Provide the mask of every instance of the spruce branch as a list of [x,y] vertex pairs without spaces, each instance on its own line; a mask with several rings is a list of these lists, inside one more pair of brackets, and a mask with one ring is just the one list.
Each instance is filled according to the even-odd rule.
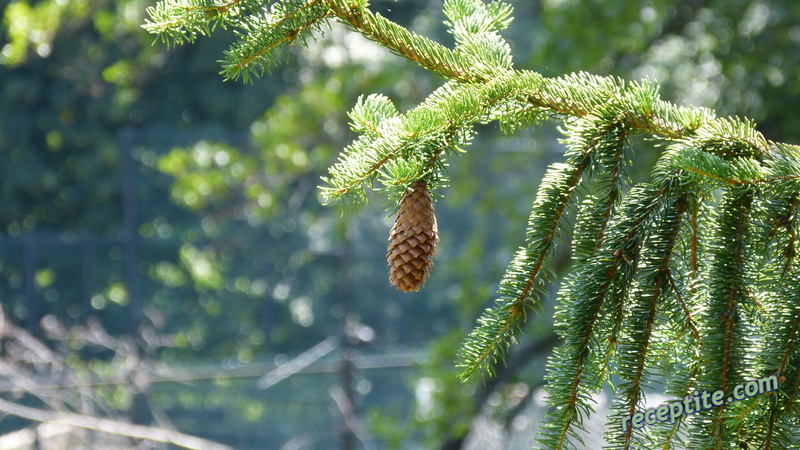
[[[727,191],[721,206],[721,214],[713,248],[714,255],[709,277],[708,303],[704,315],[703,345],[700,358],[703,369],[700,384],[708,392],[722,390],[727,394],[735,386],[743,381],[747,363],[744,355],[748,354],[748,337],[751,333],[744,316],[745,303],[750,301],[746,291],[753,278],[750,251],[744,243],[748,241],[750,211],[754,200],[752,187],[734,187]],[[727,405],[723,404],[712,411],[703,411],[710,419],[706,428],[706,437],[696,436],[694,441],[699,448],[715,448],[724,445],[730,430],[730,425],[725,422]]]
[[457,53],[429,39],[412,32],[378,14],[374,14],[362,4],[355,4],[348,0],[324,0],[333,13],[346,25],[363,35],[368,39],[385,47],[393,53],[406,58],[434,73],[440,74],[446,78],[464,82],[473,80],[469,70],[469,63]]
[[197,34],[208,35],[219,25],[234,24],[237,18],[243,14],[252,11],[264,2],[257,0],[232,0],[224,2],[218,2],[214,0],[176,0],[174,1],[162,1],[152,7],[148,7],[146,12],[149,17],[142,27],[153,34],[158,34],[166,44],[182,44],[186,42],[192,43],[196,40]]
[[[778,375],[783,382],[782,390],[761,401],[760,408],[768,411],[767,426],[752,430],[764,441],[764,448],[788,448],[796,437],[796,419],[800,416],[800,406],[797,401],[798,384],[790,380],[796,376],[800,353],[798,346],[798,338],[800,331],[800,278],[795,268],[789,268],[777,258],[775,270],[779,275],[775,281],[776,287],[775,295],[769,296],[766,300],[768,310],[767,314],[771,319],[765,328],[765,335],[769,336],[759,350],[756,365],[763,368],[761,373]],[[755,413],[751,415],[750,422],[763,424],[764,419]],[[790,424],[795,423],[794,430]]]
[[[601,385],[604,380],[599,377],[603,370],[598,365],[596,346],[602,337],[618,340],[608,329],[609,322],[601,320],[601,315],[614,314],[627,296],[628,282],[632,277],[639,254],[640,245],[659,207],[659,201],[669,189],[669,182],[659,188],[648,185],[640,185],[633,187],[623,200],[618,217],[609,225],[608,236],[597,256],[587,261],[586,265],[578,271],[559,295],[561,301],[555,316],[557,328],[565,343],[555,351],[547,375],[547,388],[549,409],[542,428],[542,436],[537,440],[547,448],[567,448],[576,434],[574,426],[580,427],[581,417],[591,412],[591,396]],[[611,321],[612,328],[619,321],[620,317]]]
[[298,40],[304,44],[314,31],[319,31],[321,26],[332,14],[330,10],[318,0],[297,1],[291,0],[276,4],[272,11],[248,16],[238,24],[237,35],[247,37],[233,44],[229,50],[224,53],[226,58],[221,73],[226,80],[236,80],[240,78],[245,82],[249,82],[252,75],[260,76],[272,66],[277,65],[285,45],[289,45]]
[[589,163],[588,154],[573,159],[570,164],[555,164],[550,167],[544,177],[529,220],[527,247],[521,248],[507,270],[499,289],[495,307],[486,311],[478,321],[478,325],[470,334],[459,353],[461,372],[458,376],[467,381],[486,370],[490,375],[498,359],[503,359],[514,332],[525,320],[525,309],[536,304],[545,292],[544,287],[548,276],[546,265],[559,229],[561,219],[571,194],[581,179],[581,175]]
[[[363,134],[342,152],[338,161],[329,171],[331,176],[322,180],[328,185],[322,188],[325,199],[330,202],[342,198],[357,203],[366,199],[365,188],[371,187],[373,181],[378,180],[388,190],[390,198],[399,199],[405,188],[414,181],[423,178],[433,182],[432,189],[447,177],[443,169],[444,160],[448,154],[461,152],[472,138],[471,125],[502,114],[513,108],[515,87],[519,81],[512,77],[499,77],[483,85],[469,85],[452,82],[447,83],[435,91],[419,106],[402,115],[372,116],[368,118],[364,114],[364,109],[385,107],[394,111],[394,107],[380,106],[372,99],[368,105],[363,102],[357,104],[351,117],[354,130],[364,130]],[[381,99],[379,103],[384,104],[389,100]]]
[[[688,202],[687,194],[683,191],[676,194],[666,191],[670,201],[661,212],[662,221],[649,231],[650,235],[643,245],[647,250],[643,256],[639,271],[642,275],[636,284],[636,288],[631,297],[634,305],[628,306],[630,313],[625,319],[626,338],[620,340],[619,352],[620,362],[618,374],[623,381],[617,388],[618,397],[617,418],[632,416],[640,405],[643,398],[643,387],[649,375],[651,349],[656,331],[657,321],[656,313],[662,308],[666,297],[674,294],[670,281],[672,253],[676,244]],[[634,427],[628,427],[624,434],[611,433],[612,442],[620,448],[637,448],[634,444],[642,445],[633,437]]]
[[[399,203],[410,192],[419,194],[404,202],[421,206],[426,242],[438,242],[428,193],[447,182],[446,160],[470,145],[476,124],[497,121],[507,133],[551,119],[563,122],[564,162],[550,165],[539,187],[525,232],[524,242],[505,271],[494,306],[483,312],[458,354],[462,380],[494,375],[496,363],[504,360],[530,308],[538,304],[555,278],[550,260],[558,240],[568,240],[566,212],[575,205],[578,213],[572,231],[573,267],[558,295],[554,321],[563,344],[555,350],[546,375],[549,408],[538,442],[548,448],[563,449],[578,443],[584,419],[592,413],[592,396],[613,379],[618,379],[614,420],[629,416],[642,406],[644,385],[665,375],[669,393],[682,397],[697,389],[727,391],[747,378],[776,373],[782,379],[779,391],[705,411],[653,430],[619,432],[610,426],[606,439],[618,448],[648,447],[681,445],[681,434],[690,433],[690,448],[729,448],[749,441],[780,449],[798,441],[800,380],[800,278],[796,260],[800,189],[800,146],[769,142],[747,118],[717,117],[712,109],[677,106],[661,99],[656,81],[627,81],[581,72],[555,77],[513,68],[510,47],[500,34],[511,22],[512,7],[500,1],[446,0],[442,7],[455,44],[451,49],[370,11],[365,0],[298,0],[258,1],[164,0],[151,10],[145,28],[174,43],[190,42],[218,26],[233,27],[238,39],[226,54],[223,76],[247,81],[277,63],[285,45],[306,41],[333,19],[446,81],[415,108],[400,113],[388,98],[376,94],[360,98],[350,113],[350,127],[359,136],[344,149],[324,180],[323,195],[327,201],[363,202],[372,187]],[[629,136],[650,135],[663,149],[649,181],[630,187],[627,175]],[[419,288],[431,261],[422,257],[425,271],[402,287]],[[406,242],[396,233],[394,249]],[[415,216],[403,205],[403,217]]]

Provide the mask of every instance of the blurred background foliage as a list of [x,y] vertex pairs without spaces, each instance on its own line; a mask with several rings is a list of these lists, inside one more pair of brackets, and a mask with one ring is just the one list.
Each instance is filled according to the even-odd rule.
[[[306,47],[292,47],[285,64],[252,85],[221,81],[218,60],[233,38],[223,30],[190,46],[167,49],[140,28],[149,0],[15,0],[3,2],[0,35],[0,295],[5,316],[64,357],[66,368],[45,370],[6,349],[4,358],[45,378],[70,373],[92,384],[90,407],[72,398],[54,406],[36,392],[5,389],[0,397],[27,405],[123,417],[137,423],[167,427],[239,448],[343,448],[453,448],[528,447],[536,426],[537,389],[554,339],[549,322],[551,304],[533,316],[496,379],[465,386],[455,379],[454,353],[481,310],[488,305],[513,249],[521,243],[528,212],[545,166],[563,152],[553,124],[504,136],[494,124],[479,127],[479,138],[449,167],[452,183],[436,204],[442,241],[431,279],[420,293],[402,294],[389,288],[384,256],[390,223],[385,199],[375,196],[358,212],[320,204],[319,180],[351,137],[346,114],[359,96],[379,91],[404,110],[418,103],[442,81],[337,26]],[[554,76],[575,71],[659,81],[664,99],[754,119],[769,140],[800,143],[800,3],[793,0],[654,0],[650,1],[542,0],[515,4],[515,20],[505,35],[513,47],[516,66]],[[373,10],[450,46],[439,1],[373,1]],[[632,175],[648,173],[657,151],[637,137]],[[130,341],[134,352],[58,330],[105,330],[108,342]],[[8,415],[0,419],[0,435],[32,425]],[[303,367],[287,365],[299,355],[310,358]],[[338,336],[333,347],[317,347],[330,336]],[[14,371],[3,370],[0,377],[14,381]]]

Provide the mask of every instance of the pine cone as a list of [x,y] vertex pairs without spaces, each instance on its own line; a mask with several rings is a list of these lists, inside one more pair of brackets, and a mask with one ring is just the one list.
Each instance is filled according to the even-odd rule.
[[391,284],[405,292],[418,290],[423,285],[432,266],[438,242],[438,228],[432,201],[425,181],[420,180],[412,184],[409,189],[401,199],[395,221],[390,233],[387,257]]

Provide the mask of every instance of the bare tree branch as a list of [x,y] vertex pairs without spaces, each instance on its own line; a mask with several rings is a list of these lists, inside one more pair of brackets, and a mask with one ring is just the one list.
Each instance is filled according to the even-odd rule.
[[201,450],[234,450],[231,447],[208,440],[184,434],[176,431],[140,425],[126,423],[109,419],[71,413],[57,412],[52,412],[20,405],[15,403],[0,399],[0,410],[16,416],[39,422],[62,424],[127,437],[171,444],[188,449]]
[[259,389],[267,389],[281,381],[295,374],[334,350],[339,347],[337,336],[331,336],[315,345],[287,363],[268,373],[258,380],[257,385]]

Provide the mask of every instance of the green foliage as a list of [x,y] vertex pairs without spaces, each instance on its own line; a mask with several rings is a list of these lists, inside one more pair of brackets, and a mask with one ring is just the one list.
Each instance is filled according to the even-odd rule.
[[[263,12],[240,15],[246,8],[229,10],[213,5],[166,0],[153,10],[147,28],[177,42],[193,39],[196,32],[207,33],[221,20],[238,27],[240,40],[230,49],[224,71],[226,78],[247,77],[274,63],[280,44],[306,39],[326,21],[332,18],[447,80],[418,106],[402,114],[382,95],[362,96],[350,114],[352,131],[361,134],[344,150],[322,189],[327,200],[363,201],[375,182],[394,200],[412,182],[424,178],[434,190],[448,181],[447,158],[464,151],[474,137],[476,124],[498,121],[509,132],[550,118],[564,122],[565,161],[551,165],[541,182],[527,226],[525,240],[503,276],[495,305],[484,312],[458,354],[462,380],[492,374],[527,317],[527,309],[540,304],[554,278],[552,256],[559,241],[566,241],[572,225],[573,268],[560,293],[554,321],[562,343],[551,358],[547,375],[548,409],[539,442],[547,448],[573,448],[585,418],[593,412],[592,395],[616,379],[614,407],[605,439],[615,448],[681,447],[678,436],[689,434],[689,448],[718,448],[764,443],[766,448],[784,448],[796,438],[799,381],[797,331],[795,239],[799,147],[767,141],[749,119],[719,117],[706,108],[680,107],[661,99],[655,81],[630,82],[581,72],[553,78],[512,67],[510,47],[498,33],[510,24],[509,5],[466,0],[444,2],[446,23],[457,45],[451,50],[368,11],[365,4],[330,0],[276,3],[281,18]],[[646,385],[665,377],[669,392],[681,397],[700,390],[729,392],[737,383],[775,373],[786,380],[778,392],[708,410],[671,424],[619,431],[619,422],[642,408]],[[664,148],[650,180],[631,185],[626,174],[634,136],[648,135]],[[579,217],[570,225],[565,216],[572,209]]]

